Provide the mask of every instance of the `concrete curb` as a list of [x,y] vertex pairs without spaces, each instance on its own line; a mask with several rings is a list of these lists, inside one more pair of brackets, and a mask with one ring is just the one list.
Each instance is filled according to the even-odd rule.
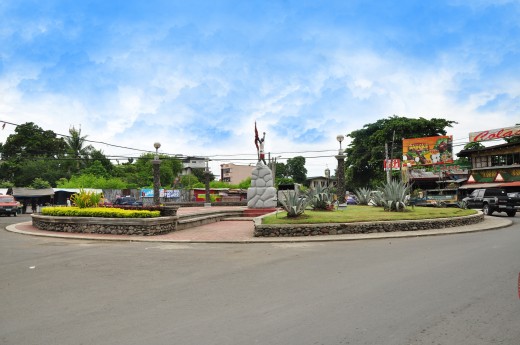
[[431,236],[457,234],[501,229],[512,225],[512,220],[498,217],[489,216],[485,216],[484,221],[473,225],[449,228],[425,230],[381,233],[329,235],[317,236],[287,237],[253,237],[252,233],[250,239],[230,240],[213,240],[209,238],[206,240],[177,240],[160,238],[162,235],[154,236],[123,236],[119,235],[107,236],[97,236],[93,234],[45,233],[38,230],[33,231],[20,229],[31,225],[31,222],[24,222],[7,226],[6,231],[27,235],[56,238],[82,240],[111,241],[138,242],[191,243],[225,243],[229,244],[234,243],[279,243],[312,242],[349,241],[375,239],[382,239],[397,238]]

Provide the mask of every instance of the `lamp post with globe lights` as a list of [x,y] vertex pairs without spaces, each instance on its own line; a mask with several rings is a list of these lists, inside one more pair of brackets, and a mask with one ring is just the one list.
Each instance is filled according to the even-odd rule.
[[337,176],[337,181],[338,207],[341,205],[345,206],[346,201],[345,196],[345,176],[344,161],[346,157],[341,146],[342,141],[344,140],[344,136],[340,134],[336,138],[340,145],[340,149],[339,150],[338,155],[335,156],[338,161]]
[[156,150],[155,156],[153,162],[152,160],[153,168],[153,183],[154,191],[153,195],[154,205],[159,206],[160,204],[160,166],[161,162],[159,158],[158,150],[161,146],[162,145],[158,142],[154,142],[154,147]]

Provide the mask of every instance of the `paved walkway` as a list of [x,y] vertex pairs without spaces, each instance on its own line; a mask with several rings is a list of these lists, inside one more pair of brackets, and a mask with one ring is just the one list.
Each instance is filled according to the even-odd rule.
[[[114,241],[172,242],[189,243],[263,243],[319,241],[350,241],[354,240],[411,237],[441,235],[500,229],[511,225],[513,221],[504,217],[485,216],[485,221],[474,225],[440,229],[427,230],[364,234],[292,237],[253,237],[254,225],[252,219],[222,221],[157,236],[141,236],[119,235],[65,233],[40,230],[32,226],[32,222],[25,222],[11,225],[7,227],[7,231],[30,235],[63,238],[93,240]],[[189,214],[199,214],[214,211],[214,208],[202,207],[185,207],[178,210],[178,215]],[[237,210],[237,207],[229,207],[229,209]]]

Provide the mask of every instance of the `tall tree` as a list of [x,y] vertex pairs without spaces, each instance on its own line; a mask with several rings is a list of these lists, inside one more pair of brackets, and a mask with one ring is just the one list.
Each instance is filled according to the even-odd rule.
[[4,144],[0,145],[0,151],[2,155],[2,164],[0,166],[0,178],[11,181],[18,187],[25,187],[30,185],[35,178],[39,177],[54,185],[56,180],[63,176],[61,167],[64,162],[61,158],[63,157],[66,151],[66,146],[65,142],[62,138],[58,138],[53,131],[45,130],[31,122],[16,126],[14,134],[9,135]]
[[307,169],[305,167],[305,158],[302,156],[295,156],[297,157],[287,159],[286,169],[286,173],[297,183],[304,184],[306,180]]
[[67,155],[73,159],[74,159],[73,170],[72,172],[79,172],[80,168],[85,165],[90,153],[94,148],[90,145],[85,145],[86,140],[87,136],[81,136],[81,128],[77,130],[74,126],[69,128],[69,132],[70,136],[64,138],[67,145]]
[[345,162],[346,170],[346,181],[347,189],[352,190],[359,187],[365,187],[369,186],[374,187],[385,180],[385,173],[383,168],[383,164],[385,157],[385,144],[388,144],[388,156],[393,152],[392,158],[402,158],[402,138],[416,138],[442,135],[446,135],[446,127],[452,127],[456,122],[443,119],[433,118],[429,120],[422,118],[413,118],[399,117],[395,115],[387,119],[381,119],[374,123],[364,125],[362,129],[356,130],[347,135],[352,139],[346,150],[347,158]]
[[276,162],[275,173],[276,174],[275,178],[284,178],[288,177],[286,165],[282,162]]
[[53,131],[43,129],[31,122],[16,126],[15,133],[10,135],[2,146],[2,160],[23,159],[31,159],[35,157],[51,157],[55,158],[65,153],[66,144],[63,139],[57,137]]
[[110,160],[104,155],[103,151],[95,149],[91,149],[89,156],[89,159],[87,163],[87,167],[95,163],[93,162],[99,161],[107,172],[107,173],[111,174],[114,168],[114,166]]

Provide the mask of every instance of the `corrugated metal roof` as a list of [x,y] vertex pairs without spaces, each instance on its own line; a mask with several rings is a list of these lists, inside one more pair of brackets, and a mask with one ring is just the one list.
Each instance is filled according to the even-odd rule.
[[102,193],[103,192],[102,189],[86,188],[53,188],[54,192],[60,192],[60,191],[72,193],[80,193],[81,190],[88,192]]
[[40,189],[20,188],[13,188],[13,196],[18,197],[36,197],[54,195],[54,191],[53,188]]

